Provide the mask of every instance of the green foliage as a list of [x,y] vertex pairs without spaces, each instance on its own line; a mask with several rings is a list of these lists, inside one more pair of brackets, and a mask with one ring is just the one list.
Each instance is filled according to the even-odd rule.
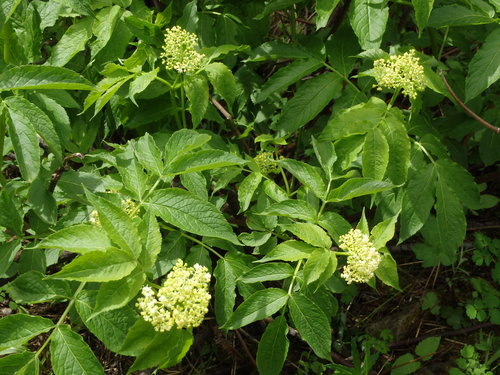
[[[191,328],[158,332],[136,305],[137,297],[158,286],[179,259],[192,266],[201,265],[211,272],[211,322],[227,334],[260,320],[260,341],[255,346],[257,367],[260,374],[279,374],[287,364],[288,352],[302,342],[312,350],[299,361],[299,373],[319,373],[328,370],[341,374],[368,374],[388,347],[384,341],[358,339],[346,326],[345,301],[352,301],[359,290],[346,275],[376,261],[365,287],[401,290],[395,246],[407,243],[423,267],[460,267],[469,214],[477,215],[499,203],[489,184],[477,182],[499,162],[498,107],[499,52],[498,1],[275,0],[263,1],[144,1],[4,0],[0,6],[0,276],[7,280],[1,291],[16,313],[0,318],[0,374],[103,374],[103,366],[78,332],[88,329],[110,352],[135,357],[128,373],[149,368],[170,368],[181,362],[197,336]],[[448,306],[435,291],[425,294],[422,307],[460,327],[467,319],[498,324],[500,317],[498,240],[475,233],[474,265],[491,269],[491,279],[475,275],[467,280],[471,293],[455,306]],[[402,88],[376,90],[372,63],[414,50],[423,69],[418,96],[399,95]],[[436,352],[440,339],[431,337],[391,363],[391,374],[411,374]],[[350,335],[353,368],[334,363],[332,345],[337,352],[344,334]],[[51,304],[60,315],[37,316],[33,304]],[[457,374],[478,357],[465,346]],[[344,245],[354,228],[362,244]],[[443,72],[458,98],[454,97],[438,75]],[[39,348],[27,344],[39,335]],[[404,77],[386,77],[386,81],[402,82]],[[470,121],[464,107],[477,116]]]

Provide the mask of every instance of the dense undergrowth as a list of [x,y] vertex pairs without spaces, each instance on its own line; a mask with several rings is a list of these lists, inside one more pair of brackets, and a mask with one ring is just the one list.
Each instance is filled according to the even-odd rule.
[[500,308],[500,217],[498,210],[500,144],[498,80],[500,76],[500,2],[496,0],[351,0],[155,0],[0,0],[0,186],[0,375],[54,374],[58,375],[148,373],[219,374],[492,374],[498,371]]

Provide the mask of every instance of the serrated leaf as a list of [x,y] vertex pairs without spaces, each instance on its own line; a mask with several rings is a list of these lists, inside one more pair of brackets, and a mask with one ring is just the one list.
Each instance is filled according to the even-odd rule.
[[236,294],[235,290],[236,286],[236,281],[237,275],[230,262],[226,261],[227,255],[226,257],[217,261],[217,265],[214,271],[214,276],[216,280],[215,287],[215,311],[217,323],[222,326],[228,319],[231,316],[235,302]]
[[124,18],[125,24],[132,34],[149,45],[152,45],[159,48],[163,45],[163,34],[160,26],[154,24],[142,19],[133,16],[129,16]]
[[480,206],[480,198],[478,185],[476,184],[472,175],[464,168],[458,164],[448,159],[438,159],[435,164],[439,178],[443,179],[446,183],[455,193],[464,206],[471,209],[478,209]]
[[189,191],[195,194],[199,197],[204,200],[208,200],[208,196],[207,181],[205,175],[201,172],[192,172],[190,173],[184,173],[180,175],[181,184]]
[[122,9],[117,5],[112,6],[103,8],[97,13],[96,18],[93,24],[92,31],[96,38],[91,44],[91,58],[95,58],[96,55],[107,45],[111,38],[114,30],[119,20],[122,13]]
[[438,348],[440,344],[441,338],[440,336],[436,336],[434,337],[430,337],[425,339],[418,344],[415,349],[415,354],[420,357],[422,357],[422,361],[426,361],[432,358],[432,355],[436,353]]
[[419,30],[419,35],[421,35],[423,29],[427,26],[427,22],[431,13],[434,4],[434,0],[412,0],[412,3],[415,13],[416,22]]
[[234,312],[227,321],[221,328],[233,330],[249,324],[258,320],[263,319],[272,315],[282,308],[286,303],[288,299],[288,295],[287,292],[281,289],[273,288],[267,288],[256,292],[245,300]]
[[398,215],[389,218],[379,223],[372,228],[370,236],[374,247],[377,249],[382,248],[389,241],[394,237],[395,225],[397,221]]
[[[347,78],[348,78],[356,63],[356,56],[361,51],[355,34],[350,26],[344,23],[339,29],[335,31],[325,43],[326,51],[330,65],[340,74]],[[365,95],[361,92],[355,93],[351,103],[358,103],[360,100],[365,98]]]
[[26,90],[35,89],[51,89],[74,90],[93,90],[93,84],[72,70],[60,67],[33,65],[26,65],[12,68],[0,74],[0,91],[11,90],[18,90],[22,89]]
[[59,40],[57,44],[51,49],[51,54],[47,62],[48,65],[61,67],[65,65],[79,52],[84,50],[88,41],[92,35],[92,28],[93,20],[91,17],[87,17],[76,21],[74,24],[67,28],[63,36]]
[[465,83],[465,90],[466,102],[474,98],[485,90],[500,78],[500,28],[494,28],[488,35],[482,45],[469,63],[468,72]]
[[50,346],[51,360],[52,367],[55,375],[104,375],[103,368],[91,350],[80,335],[70,329],[69,325],[64,324],[56,327],[51,338]]
[[309,284],[319,281],[316,287],[316,289],[332,276],[336,269],[337,265],[337,259],[334,253],[329,250],[325,249],[316,249],[310,256],[305,263],[303,271],[304,275],[304,283]]
[[132,145],[128,144],[124,151],[116,155],[116,165],[122,181],[126,189],[132,193],[133,197],[142,202],[142,198],[147,188],[147,177],[142,167],[136,159]]
[[493,22],[493,18],[491,18],[481,12],[475,10],[458,4],[454,4],[452,5],[446,5],[438,8],[434,8],[428,20],[428,26],[439,28],[447,26],[459,26],[472,25],[487,24]]
[[317,0],[316,3],[316,8],[315,6],[317,16],[316,19],[316,28],[317,30],[326,26],[329,19],[332,13],[337,6],[341,0]]
[[142,250],[138,260],[144,269],[148,269],[154,265],[161,250],[162,242],[162,237],[156,217],[150,210],[146,210],[146,212],[143,216],[142,221],[138,228],[142,243]]
[[395,360],[393,364],[393,368],[390,374],[393,375],[406,375],[411,374],[418,370],[421,366],[420,362],[414,360],[414,356],[410,353],[405,353],[407,354],[402,355]]
[[380,122],[380,129],[384,135],[389,145],[389,162],[387,168],[386,175],[394,184],[399,185],[406,182],[408,170],[410,163],[410,156],[411,146],[407,131],[402,119],[397,116],[393,113],[387,115],[384,120]]
[[241,165],[247,162],[234,154],[218,150],[200,150],[202,151],[193,152],[179,157],[171,164],[167,168],[166,174],[171,175],[175,175],[185,173],[197,172],[205,170],[220,168],[236,165]]
[[331,329],[328,317],[325,314],[311,299],[301,294],[296,293],[291,295],[288,301],[288,305],[291,317],[296,329],[298,330],[301,336],[311,347],[316,355],[324,359],[330,360],[331,356]]
[[199,235],[224,239],[236,244],[240,244],[231,227],[219,210],[212,204],[185,190],[174,188],[156,190],[151,196],[147,204],[155,214],[167,222],[176,226],[185,231]]
[[155,79],[160,68],[157,68],[153,70],[148,72],[142,72],[135,77],[129,86],[129,92],[128,94],[131,101],[137,106],[139,106],[135,99],[135,95],[136,95],[144,91]]
[[244,178],[240,185],[238,189],[238,198],[240,206],[239,213],[243,212],[247,210],[249,206],[253,196],[260,183],[262,179],[262,174],[254,172]]
[[326,194],[326,187],[325,182],[320,173],[322,171],[318,168],[306,163],[292,159],[283,159],[279,160],[279,164],[286,169],[304,185],[308,187],[319,199],[324,199]]
[[102,229],[94,225],[84,224],[78,224],[73,226],[67,227],[60,230],[45,237],[41,242],[37,244],[36,248],[43,249],[48,249],[53,248],[60,249],[81,254],[98,251],[104,251],[115,248],[106,234]]
[[204,67],[206,73],[210,82],[214,88],[215,92],[221,96],[229,105],[229,110],[233,103],[236,96],[237,91],[236,82],[234,77],[230,69],[224,64],[219,62],[215,62],[208,65]]
[[293,98],[286,102],[282,110],[282,114],[278,121],[272,125],[273,129],[283,133],[290,134],[297,130],[315,118],[328,104],[331,100],[339,96],[342,88],[342,79],[337,74],[331,73],[324,73],[307,81],[299,87]]
[[436,170],[432,165],[428,165],[414,175],[409,181],[402,201],[401,222],[401,227],[399,235],[399,244],[414,234],[421,229],[429,217],[430,211],[434,203],[434,192],[436,181]]
[[211,136],[207,134],[201,134],[196,131],[188,129],[182,129],[174,132],[168,140],[165,147],[166,162],[169,163],[175,159],[180,157],[200,147],[206,143],[211,139]]
[[200,75],[196,75],[194,76],[189,76],[185,81],[183,86],[186,92],[186,96],[189,101],[189,105],[188,109],[191,115],[191,120],[194,129],[200,124],[208,108],[209,100],[209,90],[208,83],[205,77]]
[[[20,370],[31,362],[35,362],[37,359],[34,352],[25,351],[21,353],[11,354],[7,356],[0,358],[0,375],[17,375]],[[25,375],[31,375],[30,373]]]
[[49,183],[48,179],[43,175],[46,173],[40,173],[30,184],[28,192],[28,204],[35,214],[44,222],[48,224],[55,224],[57,216],[57,203],[52,194],[48,191]]
[[13,262],[16,255],[21,247],[21,243],[19,240],[15,240],[11,242],[5,242],[0,245],[0,276],[4,275],[7,271]]
[[286,263],[268,263],[264,264],[261,264],[251,269],[239,277],[237,280],[246,283],[251,283],[268,281],[275,280],[281,280],[292,276],[294,271],[290,265]]
[[318,222],[320,226],[327,230],[328,234],[337,242],[339,241],[339,236],[347,233],[351,228],[351,224],[345,219],[340,215],[334,212],[324,212],[321,216]]
[[11,230],[18,235],[22,234],[23,220],[13,198],[8,190],[4,188],[0,193],[0,225],[7,228]]
[[291,261],[297,261],[309,257],[313,251],[317,248],[303,242],[294,240],[289,240],[281,243],[273,249],[261,259],[257,262],[264,262],[276,260]]
[[106,282],[114,280],[118,280],[130,274],[137,265],[136,261],[122,251],[114,249],[110,249],[105,252],[90,252],[80,256],[64,267],[58,272],[50,276],[50,278],[56,278],[71,280],[94,282]]
[[295,44],[289,44],[277,41],[272,41],[270,42],[266,42],[261,45],[253,50],[251,52],[249,56],[244,62],[254,61],[256,62],[269,60],[288,59],[302,59],[314,57],[310,53],[305,50],[302,46]]
[[112,351],[118,353],[124,342],[128,331],[137,319],[137,314],[132,307],[127,306],[116,310],[105,312],[95,315],[94,307],[96,296],[96,291],[84,291],[78,295],[75,305],[78,314],[89,331],[102,341],[107,348]]
[[353,198],[361,196],[374,194],[383,191],[389,190],[395,187],[392,183],[384,181],[379,181],[368,178],[355,177],[349,179],[340,186],[330,191],[328,198],[328,202],[339,202],[352,199]]
[[349,15],[350,23],[358,39],[361,46],[364,50],[379,48],[384,34],[389,13],[389,9],[387,5],[387,0],[354,0],[351,4]]
[[399,286],[399,279],[397,269],[397,264],[396,262],[390,253],[385,247],[379,250],[382,254],[381,261],[375,273],[375,274],[383,283],[396,289],[401,290]]
[[326,176],[331,180],[332,174],[332,169],[333,165],[337,159],[337,155],[333,143],[329,141],[319,141],[314,137],[312,137],[311,140],[315,154]]
[[106,232],[110,239],[131,256],[138,259],[142,249],[139,239],[140,238],[137,227],[131,217],[120,208],[117,207],[109,201],[99,197],[87,191],[87,198],[97,211],[98,213],[100,223],[102,227]]
[[272,215],[283,216],[296,219],[300,219],[306,221],[315,222],[317,214],[316,209],[307,202],[302,200],[285,200],[273,204],[268,207],[263,211],[258,214],[263,215]]
[[72,295],[69,283],[63,280],[54,280],[44,279],[45,275],[37,271],[29,271],[20,275],[13,281],[8,284],[5,289],[16,303],[21,304],[31,304],[40,303],[56,299],[69,299]]
[[7,120],[9,137],[12,143],[18,164],[19,170],[24,180],[31,182],[35,180],[40,170],[40,154],[38,142],[38,137],[35,129],[32,123],[28,121],[20,114],[9,108],[10,117]]
[[12,347],[17,347],[27,342],[34,337],[42,333],[49,331],[54,325],[54,324],[51,320],[41,317],[22,314],[15,314],[4,317],[0,319],[0,351]]
[[305,76],[313,72],[322,66],[322,62],[314,59],[306,59],[302,60],[297,60],[280,69],[269,78],[262,87],[260,91],[256,94],[255,103],[259,103],[267,99],[271,95],[276,92],[282,91]]
[[258,370],[260,375],[278,375],[280,374],[288,352],[289,344],[289,340],[287,339],[288,325],[284,316],[279,316],[268,325],[261,338],[258,345],[256,360]]
[[144,168],[158,176],[161,176],[164,169],[161,152],[156,143],[153,137],[147,132],[145,135],[141,137],[134,143],[134,147],[135,155],[138,160]]
[[387,140],[382,132],[377,127],[369,130],[365,138],[362,156],[362,166],[363,176],[371,178],[375,180],[382,180],[385,174],[389,161],[389,146]]
[[310,223],[295,223],[291,224],[282,224],[281,227],[285,230],[292,232],[296,236],[305,242],[313,246],[325,248],[329,249],[332,245],[331,240],[324,230],[320,227],[314,224]]

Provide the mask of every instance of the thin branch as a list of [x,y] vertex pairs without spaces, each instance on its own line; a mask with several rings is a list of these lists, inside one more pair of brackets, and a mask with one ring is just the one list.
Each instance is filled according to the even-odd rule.
[[500,127],[498,127],[494,126],[476,114],[461,101],[452,89],[448,83],[442,71],[439,72],[439,73],[447,89],[459,105],[465,111],[472,117],[477,121],[486,127],[498,134],[500,134]]
[[231,115],[222,105],[222,104],[213,97],[209,97],[211,101],[214,105],[221,113],[226,119],[227,120],[232,121],[232,119],[233,119]]

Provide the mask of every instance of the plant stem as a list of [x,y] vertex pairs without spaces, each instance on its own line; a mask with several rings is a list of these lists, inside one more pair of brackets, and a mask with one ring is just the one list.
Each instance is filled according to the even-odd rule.
[[[5,186],[7,182],[7,180],[4,176],[2,171],[3,167],[3,161],[4,145],[4,141],[6,134],[6,122],[2,112],[0,112],[0,158],[2,159],[0,162],[0,185]],[[1,97],[0,99],[0,104],[1,102]]]
[[327,63],[323,61],[323,65],[330,70],[341,77],[342,78],[344,82],[351,86],[358,94],[362,94],[365,99],[366,97],[366,95],[351,81],[346,76],[342,74],[333,67]]
[[293,288],[294,282],[296,278],[302,262],[302,260],[299,260],[293,274],[288,291],[288,295],[291,296],[291,293]]
[[181,98],[182,120],[183,128],[186,129],[187,127],[186,113],[185,100],[185,93],[184,86],[181,86],[180,89],[181,94]]
[[449,30],[449,26],[446,28],[442,43],[441,44],[438,54],[437,60],[440,61],[444,48],[445,45],[448,37]]
[[397,97],[399,94],[401,90],[401,88],[399,88],[395,90],[387,107],[387,112],[392,107],[395,102]]
[[318,215],[318,219],[320,218],[325,207],[327,203],[328,203],[327,198],[328,196],[330,191],[331,185],[332,180],[330,179],[327,186],[325,198],[327,199],[324,200],[322,200],[322,204],[319,211]]

